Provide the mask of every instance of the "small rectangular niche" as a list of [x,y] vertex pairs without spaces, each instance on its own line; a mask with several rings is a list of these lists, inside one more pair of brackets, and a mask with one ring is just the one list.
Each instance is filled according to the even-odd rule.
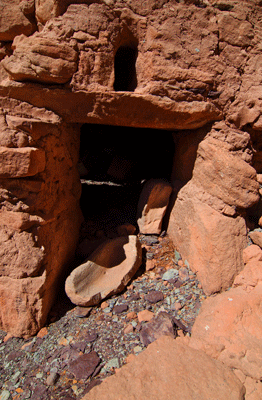
[[136,61],[138,53],[137,46],[135,45],[126,45],[118,48],[115,57],[114,65],[115,77],[114,85],[113,86],[115,91],[125,91],[132,92],[136,89],[137,85],[136,65]]

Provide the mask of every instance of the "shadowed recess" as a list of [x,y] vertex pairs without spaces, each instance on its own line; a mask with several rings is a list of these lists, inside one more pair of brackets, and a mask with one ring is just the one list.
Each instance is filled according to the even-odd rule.
[[126,91],[133,92],[137,86],[136,65],[136,61],[138,53],[136,46],[121,46],[117,51],[115,57],[115,65],[114,63],[115,74],[114,91]]

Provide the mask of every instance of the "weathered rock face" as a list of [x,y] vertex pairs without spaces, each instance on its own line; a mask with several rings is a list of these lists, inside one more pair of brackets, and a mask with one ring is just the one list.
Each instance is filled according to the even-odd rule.
[[54,17],[56,17],[60,15],[64,12],[66,11],[66,7],[70,4],[70,1],[64,1],[62,2],[58,0],[35,0],[35,14],[38,24],[44,25],[48,20]]
[[121,368],[116,374],[104,380],[102,384],[92,389],[82,400],[103,399],[114,399],[117,392],[118,400],[131,399],[144,399],[148,397],[152,399],[168,398],[185,400],[190,398],[214,400],[227,398],[239,400],[244,399],[245,390],[241,383],[230,369],[219,362],[207,356],[204,352],[195,350],[182,344],[178,344],[174,339],[165,336],[150,345],[147,349],[141,353],[130,363]]
[[[0,197],[1,201],[0,222],[1,259],[0,264],[0,297],[1,301],[0,322],[1,328],[18,336],[28,336],[37,332],[44,323],[56,292],[57,281],[73,254],[77,240],[81,214],[78,207],[78,202],[80,191],[75,164],[77,157],[77,140],[72,137],[73,131],[63,126],[58,116],[43,109],[38,109],[14,100],[2,99],[2,119]],[[65,246],[61,246],[61,242],[64,238],[67,242]],[[49,234],[54,231],[54,235]]]
[[242,371],[243,374],[257,380],[261,380],[262,370],[261,360],[262,352],[261,341],[260,339],[262,331],[261,299],[262,287],[261,261],[251,261],[246,264],[244,269],[235,279],[233,288],[212,298],[207,299],[203,304],[199,315],[193,327],[190,345],[195,348],[204,350],[208,354],[224,363],[230,367]]
[[12,41],[18,34],[31,35],[36,29],[36,25],[34,20],[35,4],[34,0],[24,0],[22,1],[18,0],[13,0],[10,4],[10,1],[6,0],[2,0],[0,7],[0,41]]
[[30,80],[39,81],[43,83],[65,83],[70,80],[77,69],[77,53],[72,46],[54,39],[41,37],[41,34],[36,33],[33,37],[27,38],[26,36],[22,35],[16,38],[13,43],[13,47],[14,51],[13,55],[3,61],[3,65],[7,68],[13,78],[19,81]]
[[243,254],[243,259],[245,264],[246,264],[251,261],[262,261],[262,252],[260,247],[256,245],[252,244],[244,249]]
[[[38,95],[34,96],[34,105],[47,107],[73,122],[100,122],[113,124],[168,129],[172,128],[179,129],[194,128],[205,125],[207,122],[223,118],[220,110],[204,96],[184,89],[196,87],[207,92],[213,88],[214,76],[196,65],[188,70],[185,63],[174,63],[170,54],[172,47],[178,41],[183,45],[177,28],[184,18],[182,9],[176,11],[169,7],[157,11],[151,23],[147,14],[154,8],[160,8],[166,2],[162,1],[156,4],[149,2],[145,7],[134,3],[130,9],[121,7],[116,9],[104,4],[70,4],[63,16],[47,22],[43,30],[28,38],[20,36],[13,43],[14,53],[3,60],[3,66],[14,80],[23,81],[36,81],[44,83],[69,83],[74,92],[81,90],[88,91],[84,95],[70,96],[68,91],[61,89],[56,92],[57,96],[45,95],[44,103]],[[117,71],[126,68],[123,63],[123,68],[118,69],[115,60],[116,51],[120,51],[124,48],[135,65],[132,78],[115,76]],[[170,26],[160,27],[157,21],[158,13],[164,12],[166,21],[180,14],[176,23]],[[41,5],[53,10],[62,6],[61,2],[46,2]],[[211,34],[210,46],[215,45],[215,36]],[[137,83],[129,89],[128,78]],[[161,53],[156,55],[156,48],[162,48]],[[121,83],[115,90],[116,81]],[[37,13],[42,8],[37,6]],[[94,101],[94,95],[96,105],[93,109]],[[180,51],[182,56],[183,51],[181,46]],[[66,107],[60,106],[66,102]],[[161,36],[156,33],[162,31]],[[158,40],[163,36],[165,40]],[[7,84],[13,86],[11,81]]]
[[[0,12],[0,194],[1,208],[0,221],[1,259],[0,263],[1,311],[0,326],[16,335],[32,335],[43,324],[55,293],[55,287],[64,266],[73,253],[76,245],[81,213],[79,206],[80,184],[77,170],[80,124],[88,123],[172,130],[176,146],[172,182],[178,195],[170,217],[169,232],[182,255],[197,272],[207,294],[228,288],[244,266],[242,252],[247,243],[245,212],[259,200],[259,186],[255,175],[262,172],[261,41],[261,1],[248,1],[188,0],[181,2],[164,0],[132,1],[107,0],[96,2],[80,0],[50,0],[22,1],[1,1]],[[158,134],[156,145],[163,138]],[[10,298],[12,305],[7,310]]]
[[[169,232],[179,250],[197,273],[206,293],[210,294],[228,288],[237,274],[244,266],[242,255],[247,244],[246,233],[246,224],[241,212],[237,211],[250,207],[259,200],[259,185],[256,179],[256,171],[250,164],[250,138],[248,134],[244,134],[225,125],[218,123],[199,145],[192,178],[189,182],[179,193],[170,217]],[[230,247],[226,244],[230,242]]]
[[249,236],[254,244],[258,245],[261,249],[262,247],[262,232],[260,231],[254,231],[250,233]]

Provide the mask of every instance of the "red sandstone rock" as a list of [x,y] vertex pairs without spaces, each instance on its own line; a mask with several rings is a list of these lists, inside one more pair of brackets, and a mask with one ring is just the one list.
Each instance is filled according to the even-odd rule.
[[121,237],[107,241],[103,244],[90,256],[88,261],[75,269],[66,280],[65,290],[68,296],[74,304],[82,306],[91,306],[97,304],[103,299],[113,295],[122,291],[141,265],[142,257],[142,248],[136,236],[129,236],[127,237]]
[[144,311],[140,311],[137,316],[138,317],[138,321],[141,322],[148,322],[152,320],[154,316],[154,313],[148,310],[142,310]]
[[168,232],[178,250],[189,263],[192,270],[196,272],[199,279],[206,294],[210,294],[228,288],[233,283],[234,277],[244,268],[243,257],[243,250],[247,245],[245,220],[239,216],[234,218],[224,215],[212,207],[212,197],[207,197],[210,201],[210,205],[206,203],[206,199],[198,187],[191,183],[188,184],[180,191],[170,217]]
[[[244,219],[236,214],[236,207],[247,208],[259,201],[259,185],[256,179],[256,170],[249,165],[249,144],[250,138],[248,134],[242,134],[239,130],[230,129],[222,122],[214,125],[213,129],[199,145],[195,164],[191,181],[181,189],[171,213],[169,225],[169,232],[174,243],[178,250],[189,263],[192,269],[196,271],[205,293],[210,294],[228,288],[232,283],[234,278],[244,267],[242,253],[247,244],[246,235],[246,228]],[[232,243],[229,248],[226,243]]]
[[14,52],[12,56],[3,60],[3,65],[10,75],[15,79],[19,81],[30,80],[48,83],[66,83],[72,76],[76,70],[77,66],[77,54],[73,47],[54,39],[43,38],[38,32],[35,35],[29,38],[22,36],[17,37],[13,44]]
[[30,228],[34,225],[38,225],[44,222],[43,218],[37,216],[33,216],[27,213],[23,212],[17,212],[4,210],[0,210],[0,226],[7,226],[5,227],[12,229],[10,230],[21,231],[26,230]]
[[43,328],[38,332],[37,336],[38,338],[42,338],[46,336],[48,333],[48,329],[45,327]]
[[153,11],[155,9],[157,9],[163,7],[164,4],[167,3],[167,0],[147,0],[147,1],[142,3],[138,0],[133,0],[135,1],[132,1],[131,7],[134,12],[140,15],[146,15]]
[[244,383],[246,391],[245,400],[260,400],[262,395],[262,382],[258,380],[255,380],[249,377],[247,377]]
[[254,36],[254,31],[251,23],[247,21],[242,21],[233,15],[223,14],[218,17],[218,23],[220,38],[223,41],[231,44],[231,45],[244,47],[250,45],[252,40]]
[[[28,337],[36,333],[44,324],[56,294],[57,281],[66,265],[73,256],[78,236],[80,220],[78,204],[80,193],[76,179],[77,175],[76,163],[78,154],[77,143],[72,137],[72,131],[61,127],[59,118],[52,113],[43,109],[37,109],[26,103],[5,99],[0,100],[4,112],[12,115],[5,115],[4,124],[5,134],[0,139],[6,138],[9,146],[1,155],[12,154],[16,163],[1,163],[1,167],[15,176],[23,174],[26,178],[22,177],[9,179],[5,177],[0,179],[0,193],[1,203],[0,222],[1,228],[0,297],[1,301],[0,322],[0,327],[16,336]],[[17,136],[24,137],[33,144],[39,143],[37,147],[15,147],[21,146],[22,142],[16,140]],[[60,187],[55,183],[59,174]],[[28,179],[27,176],[38,174],[37,177]],[[44,138],[48,135],[47,146]],[[67,143],[65,150],[63,142]],[[44,151],[39,144],[44,145]],[[49,233],[55,231],[55,236]],[[14,198],[19,199],[16,204]]]
[[[13,41],[0,43],[0,90],[0,147],[5,148],[2,169],[11,171],[5,159],[20,161],[12,170],[16,177],[0,179],[1,210],[20,214],[5,214],[16,233],[5,249],[14,249],[17,241],[22,268],[10,262],[12,274],[31,276],[24,279],[1,276],[2,303],[6,304],[9,297],[20,306],[11,308],[10,314],[5,310],[1,311],[0,326],[19,335],[35,333],[42,325],[51,305],[61,271],[74,253],[79,229],[80,217],[79,200],[80,184],[77,172],[79,133],[77,124],[91,123],[178,130],[174,134],[177,145],[174,179],[190,180],[197,147],[200,143],[193,179],[179,196],[171,216],[170,231],[181,250],[182,256],[198,269],[208,292],[226,288],[243,267],[242,252],[246,237],[244,220],[238,215],[239,209],[249,207],[258,200],[258,187],[251,164],[258,173],[262,173],[261,132],[262,128],[261,103],[261,8],[258,1],[237,1],[224,3],[216,0],[204,0],[205,8],[196,7],[196,1],[172,2],[161,0],[118,2],[115,8],[110,0],[99,4],[70,4],[71,0],[46,0],[12,1],[12,6],[4,0],[0,7],[0,41]],[[138,82],[133,92],[115,90],[115,55],[119,47],[128,44],[138,50],[133,79]],[[45,169],[34,166],[34,175],[20,177],[21,166],[32,166],[29,155],[35,152],[45,154]],[[23,258],[20,245],[25,242],[30,246],[29,255],[38,254],[26,267],[27,257]],[[34,30],[34,2],[40,31],[27,38]],[[224,118],[231,128],[224,123],[215,124],[212,131],[209,124]],[[200,144],[202,131],[192,132],[201,126],[206,137]],[[41,216],[41,224],[31,224],[36,216]],[[33,236],[28,236],[26,230],[29,225]],[[45,249],[43,262],[41,254],[42,245]],[[41,267],[35,262],[39,256]],[[24,312],[27,302],[29,311]]]
[[8,332],[12,333],[13,336],[20,336],[29,337],[38,331],[43,325],[47,317],[50,305],[43,301],[42,293],[45,281],[45,275],[33,278],[15,279],[5,276],[0,276],[0,292],[1,306],[0,313],[1,329]]
[[134,328],[132,324],[129,324],[124,328],[123,333],[125,334],[129,334],[134,332]]
[[250,288],[249,289],[249,290],[254,287],[260,282],[262,282],[262,260],[259,260],[256,258],[248,262],[245,266],[245,267],[236,277],[233,284],[233,287],[243,286],[246,289]]
[[17,149],[0,147],[0,178],[15,178],[20,177],[33,176],[39,173],[44,171],[46,163],[45,154],[43,150],[38,149],[29,147],[25,147]]
[[[44,256],[45,252],[43,248],[38,247],[35,242],[35,237],[32,233],[24,232],[17,232],[3,225],[0,230],[0,272],[1,276],[6,276],[6,277],[19,279],[37,275],[43,264]],[[4,223],[7,224],[8,220]]]
[[249,235],[251,239],[254,244],[260,246],[258,247],[262,248],[262,232],[258,231],[252,231],[254,232],[250,232]]
[[255,260],[260,261],[262,261],[262,249],[258,246],[254,244],[247,247],[243,250],[243,258],[244,264],[246,264],[251,261]]
[[32,0],[23,1],[17,0],[2,0],[0,6],[0,41],[10,41],[14,39],[18,35],[23,34],[28,36],[34,32],[36,28],[32,18],[34,11],[34,1]]
[[[126,7],[120,12],[115,13],[104,4],[71,4],[60,19],[49,21],[41,32],[30,37],[16,40],[14,54],[4,60],[3,64],[13,79],[38,81],[46,83],[65,83],[72,77],[71,83],[75,92],[84,90],[95,94],[96,102],[94,110],[89,109],[93,102],[93,94],[90,100],[86,99],[87,94],[80,93],[69,97],[69,91],[52,93],[49,106],[47,105],[49,94],[45,93],[44,107],[51,109],[60,114],[71,115],[70,109],[74,109],[74,122],[84,118],[91,123],[101,121],[101,111],[103,115],[103,123],[126,125],[125,120],[133,121],[131,125],[165,129],[183,129],[200,127],[211,121],[223,118],[222,114],[214,104],[205,100],[203,96],[195,96],[189,92],[182,94],[178,91],[178,100],[176,96],[177,90],[172,89],[173,78],[188,85],[212,85],[213,75],[199,68],[188,69],[185,65],[174,66],[168,59],[168,52],[172,52],[174,43],[183,58],[184,46],[178,49],[176,41],[182,41],[176,27],[167,23],[164,29],[164,42],[159,36],[153,37],[153,43],[164,51],[157,62],[153,57],[150,35],[146,35],[146,18],[133,13]],[[114,93],[114,55],[121,43],[135,43],[141,41],[145,43],[136,64],[138,86],[134,93]],[[164,89],[164,93],[171,96],[158,96],[158,91],[151,90],[151,86],[157,86],[162,79],[172,87]],[[39,106],[43,99],[39,94],[39,86],[35,95],[24,100],[32,101]],[[175,11],[167,9],[160,8],[159,13],[165,13],[167,22]],[[148,9],[161,7],[162,1],[158,3],[146,3]],[[74,49],[78,49],[79,61],[78,70],[75,72],[77,52],[74,56]],[[54,1],[54,8],[64,7],[61,2]],[[177,21],[179,27],[184,17],[182,11]],[[153,23],[156,32],[160,29],[156,19]],[[96,53],[97,48],[103,48],[103,52]],[[216,36],[212,35],[212,47]],[[52,3],[47,1],[44,7]],[[197,14],[199,20],[204,17]],[[108,104],[109,110],[104,109]],[[134,9],[139,9],[137,4]],[[189,50],[188,56],[192,57]],[[62,98],[66,95],[66,101]],[[86,47],[82,48],[84,42]],[[10,84],[6,82],[5,87]],[[84,95],[85,99],[80,99]]]
[[53,0],[35,0],[36,15],[37,21],[41,23],[41,24],[45,24],[47,21],[53,17],[56,17],[60,15],[65,11],[69,1]]
[[124,366],[114,375],[105,379],[102,383],[91,390],[88,394],[83,397],[83,400],[101,399],[102,400],[112,400],[116,398],[116,393],[119,400],[144,399],[150,398],[156,400],[162,399],[187,400],[192,398],[202,400],[215,400],[234,399],[239,400],[244,399],[244,389],[241,383],[230,369],[221,363],[208,357],[204,352],[192,349],[182,344],[178,344],[175,340],[169,337],[163,337],[155,342]]
[[17,129],[13,129],[8,123],[9,117],[4,115],[3,113],[0,113],[0,146],[5,147],[19,147],[17,148],[28,146],[29,144],[29,137],[22,131],[24,130]]
[[[262,352],[261,338],[262,330],[262,317],[261,313],[262,291],[262,281],[254,288],[246,290],[244,286],[237,287],[226,292],[205,300],[202,304],[201,311],[194,324],[190,341],[190,346],[204,351],[208,354],[232,368],[240,369],[246,375],[260,380],[262,375],[262,366],[261,362]],[[252,277],[248,276],[248,283],[253,284]],[[241,279],[241,285],[244,280]]]
[[[220,199],[227,204],[244,208],[247,208],[257,203],[259,199],[258,191],[259,187],[256,177],[256,170],[238,156],[236,152],[230,151],[229,146],[223,146],[220,140],[208,138],[199,144],[198,153],[193,172],[193,178],[196,183],[200,183],[205,190],[212,195]],[[240,141],[242,135],[238,132]],[[238,146],[234,142],[233,146]]]
[[144,234],[161,234],[162,221],[166,211],[171,193],[172,193],[172,189],[171,185],[167,182],[161,180],[157,180],[151,179],[145,185],[143,189],[139,200],[137,214],[137,221],[139,228],[140,232]]
[[262,174],[257,174],[257,180],[261,185],[262,183]]

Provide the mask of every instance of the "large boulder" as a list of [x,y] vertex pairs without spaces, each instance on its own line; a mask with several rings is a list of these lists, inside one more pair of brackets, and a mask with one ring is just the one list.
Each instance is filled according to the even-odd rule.
[[214,297],[209,298],[203,302],[200,313],[196,320],[192,330],[192,335],[190,341],[190,346],[204,351],[211,356],[221,361],[230,367],[242,371],[243,374],[257,380],[261,380],[262,374],[262,346],[261,342],[262,328],[262,275],[261,273],[262,261],[250,261],[245,268],[235,279],[233,288]]
[[102,244],[94,251],[86,262],[75,269],[73,271],[66,280],[65,289],[68,296],[73,303],[82,306],[92,306],[98,304],[101,300],[118,293],[122,291],[137,271],[141,264],[142,260],[142,247],[137,237],[133,235],[121,237],[107,241]]
[[164,336],[151,344],[133,360],[128,364],[122,367],[116,374],[105,379],[102,383],[91,390],[82,400],[93,400],[97,399],[106,400],[114,400],[112,399],[124,400],[139,399],[144,400],[148,398],[155,400],[163,399],[182,400],[194,399],[197,400],[222,400],[226,399],[235,400],[243,400],[245,391],[241,383],[230,369],[221,363],[207,356],[204,352],[192,349],[189,347],[179,343],[171,337]]
[[232,217],[224,214],[220,211],[223,207],[223,203],[218,202],[217,199],[209,195],[191,182],[180,191],[170,216],[169,226],[168,231],[176,247],[185,259],[189,262],[191,269],[196,272],[205,293],[209,295],[216,292],[227,289],[233,283],[234,277],[244,268],[243,257],[243,250],[247,244],[247,240],[246,236],[247,232],[244,218],[240,216]]
[[259,202],[259,185],[256,178],[256,171],[250,164],[252,160],[250,146],[250,136],[236,129],[229,128],[225,123],[220,122],[215,124],[213,128],[199,145],[192,178],[179,192],[170,216],[169,233],[178,250],[189,263],[192,269],[196,272],[206,294],[217,292],[224,290],[230,287],[235,277],[244,267],[243,256],[243,251],[247,244],[247,232],[245,220],[242,212],[238,213],[238,209],[246,209]]

